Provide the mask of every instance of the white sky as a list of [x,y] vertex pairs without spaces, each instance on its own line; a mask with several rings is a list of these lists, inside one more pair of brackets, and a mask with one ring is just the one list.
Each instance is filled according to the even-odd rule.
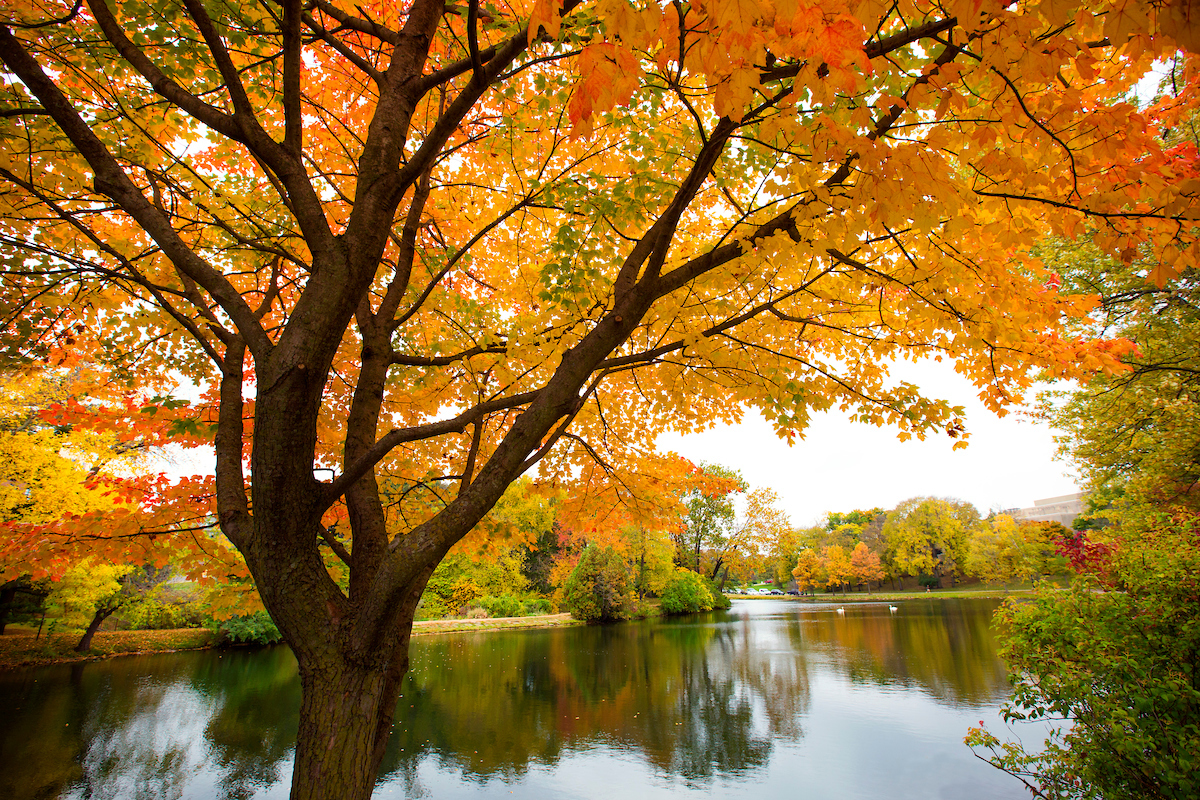
[[1054,430],[1016,410],[1001,419],[984,408],[971,384],[952,370],[950,363],[928,361],[916,364],[905,363],[892,368],[892,377],[918,384],[927,395],[966,407],[966,426],[971,435],[968,448],[952,451],[953,440],[944,434],[932,435],[924,441],[898,441],[896,428],[880,428],[849,421],[846,415],[836,411],[815,415],[805,438],[791,447],[775,436],[769,424],[756,413],[746,415],[741,425],[721,425],[702,433],[683,435],[668,432],[657,439],[661,450],[672,450],[695,462],[714,462],[739,470],[752,488],[767,486],[776,491],[793,524],[802,527],[818,523],[827,512],[880,507],[888,510],[909,497],[930,495],[971,501],[984,515],[991,509],[1031,506],[1034,500],[1078,492],[1069,464],[1055,460]]

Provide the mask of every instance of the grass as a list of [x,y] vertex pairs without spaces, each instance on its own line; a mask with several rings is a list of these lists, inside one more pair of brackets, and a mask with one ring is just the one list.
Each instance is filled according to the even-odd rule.
[[143,654],[208,648],[216,644],[216,634],[206,629],[151,630],[99,632],[93,637],[91,650],[81,654],[73,651],[82,633],[77,632],[43,634],[37,638],[21,626],[10,625],[4,636],[0,637],[0,670],[91,660],[121,655]]
[[501,618],[424,620],[415,622],[413,628],[413,635],[453,632],[485,630],[559,627],[585,624],[565,613],[559,614]]
[[[124,655],[137,655],[211,648],[219,643],[217,634],[206,629],[152,630],[97,632],[93,638],[91,650],[86,653],[75,653],[74,648],[82,634],[78,632],[52,633],[35,638],[35,628],[10,623],[4,636],[0,636],[0,670],[25,668],[93,660]],[[420,620],[414,624],[413,635],[469,631],[559,627],[584,624],[565,613],[508,618]]]

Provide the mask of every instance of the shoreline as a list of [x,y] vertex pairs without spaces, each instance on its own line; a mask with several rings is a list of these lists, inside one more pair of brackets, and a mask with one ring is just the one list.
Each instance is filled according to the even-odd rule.
[[[155,631],[100,631],[94,637],[92,650],[87,653],[74,653],[73,648],[81,633],[52,633],[35,640],[33,634],[26,631],[8,633],[0,637],[0,672],[100,660],[125,656],[152,655],[222,647],[215,632],[205,629],[178,629]],[[922,599],[1000,599],[1030,595],[1032,588],[1011,589],[941,590],[930,592],[880,592],[871,594],[857,593],[845,595],[827,594],[816,596],[727,594],[730,599],[757,601],[792,601],[808,604],[894,602]],[[421,636],[451,633],[554,628],[586,625],[583,621],[573,619],[567,612],[558,614],[500,618],[423,620],[414,622],[412,636]]]
[[[140,656],[220,648],[222,644],[212,630],[194,629],[122,631],[99,631],[95,635],[91,652],[75,653],[72,649],[82,634],[73,632],[44,634],[39,638],[24,630],[9,632],[0,637],[0,673],[63,664],[80,663],[126,656]],[[586,623],[571,618],[568,613],[502,618],[425,620],[414,622],[413,636],[460,632],[568,627]]]
[[776,595],[755,595],[727,593],[728,598],[742,600],[786,600],[810,603],[855,603],[904,601],[920,599],[1003,599],[1031,595],[1034,590],[1030,588],[1010,589],[962,590],[948,589],[925,592],[906,591],[900,592],[877,592],[869,594],[860,592],[845,595],[831,593],[814,596]]

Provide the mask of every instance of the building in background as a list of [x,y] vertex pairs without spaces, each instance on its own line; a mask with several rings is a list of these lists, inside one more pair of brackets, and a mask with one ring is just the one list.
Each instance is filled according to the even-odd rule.
[[1055,521],[1070,529],[1075,520],[1083,511],[1083,492],[1037,500],[1033,507],[1005,509],[999,513],[1011,515],[1016,521]]

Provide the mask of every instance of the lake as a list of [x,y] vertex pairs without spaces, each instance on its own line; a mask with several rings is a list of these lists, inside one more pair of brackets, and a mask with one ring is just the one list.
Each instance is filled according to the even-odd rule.
[[[405,683],[376,798],[484,799],[755,797],[1020,800],[1028,796],[1020,783],[976,759],[962,741],[968,727],[984,719],[995,732],[1003,729],[996,711],[1009,690],[988,623],[997,601],[920,598],[896,603],[896,613],[883,603],[831,603],[785,600],[735,601],[731,611],[613,626],[430,635],[413,639],[411,671]],[[254,651],[208,651],[127,658],[0,674],[0,797],[12,800],[63,798],[286,798],[299,702],[295,661],[285,647]],[[1041,740],[1041,730],[1017,730],[1028,743]]]

